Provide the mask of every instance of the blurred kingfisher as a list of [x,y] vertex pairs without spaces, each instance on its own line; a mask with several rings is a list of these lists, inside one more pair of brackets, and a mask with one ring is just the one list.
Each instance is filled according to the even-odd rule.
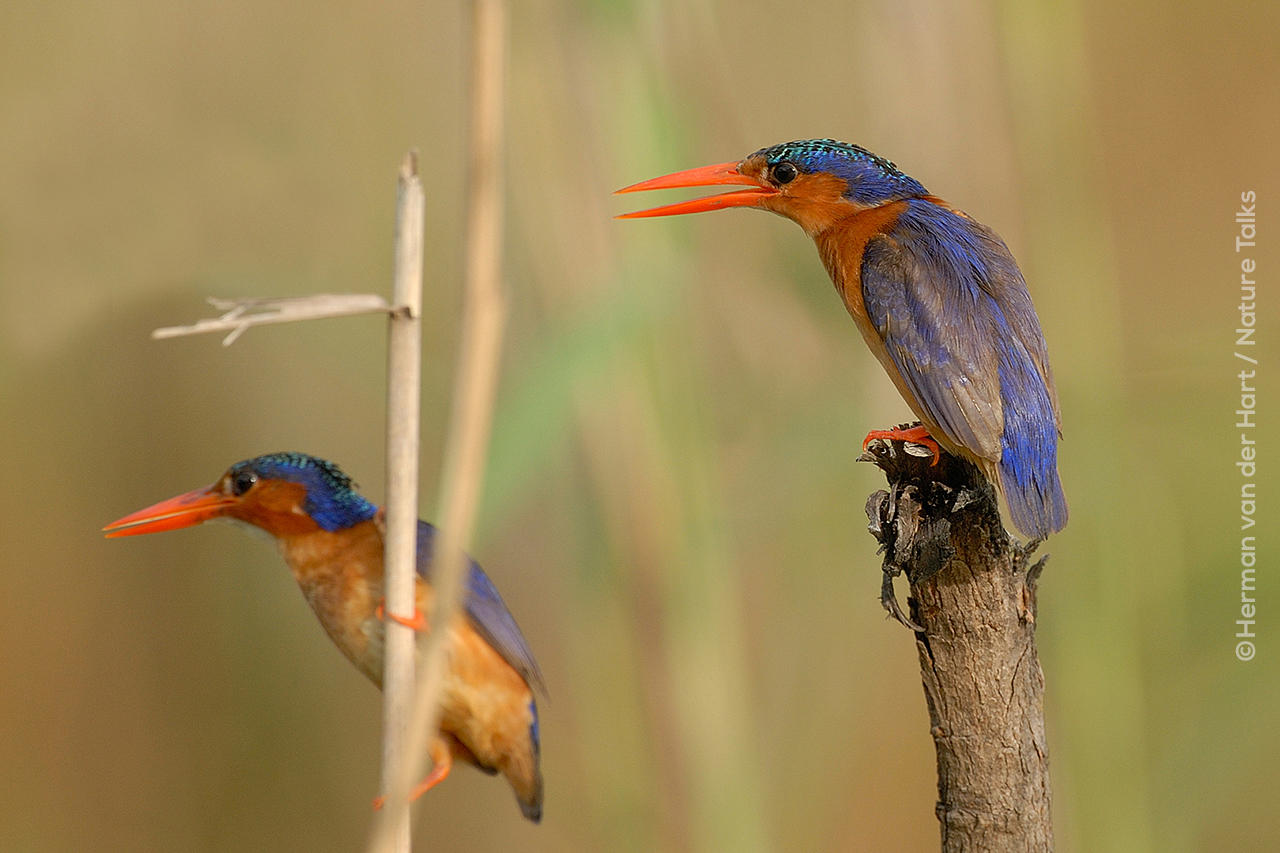
[[[381,512],[354,489],[351,479],[332,463],[301,453],[278,453],[238,462],[210,487],[188,492],[122,518],[103,528],[109,538],[179,529],[222,517],[246,523],[271,533],[300,588],[331,639],[354,665],[381,689],[383,670],[383,520]],[[491,774],[502,772],[511,785],[525,817],[536,823],[541,819],[543,797],[538,720],[533,688],[546,692],[535,657],[492,582],[475,562],[470,563],[463,619],[454,620],[440,734],[429,746],[434,769],[413,794],[419,795],[448,776],[454,759],[464,760]],[[419,520],[417,541],[416,618],[389,617],[423,631],[427,629],[422,615],[433,605],[433,593],[429,584],[435,527]]]
[[922,425],[914,428],[871,432],[865,441],[890,438],[928,444],[937,460],[938,446],[977,465],[1004,493],[1013,525],[1029,537],[1043,538],[1064,528],[1069,514],[1057,471],[1057,441],[1061,434],[1059,406],[1044,338],[1023,277],[1008,248],[996,233],[934,195],[890,162],[858,146],[829,139],[788,142],[762,149],[743,160],[679,172],[630,186],[618,192],[723,185],[745,185],[749,188],[619,216],[636,218],[701,212],[733,207],[757,207],[797,222],[817,244],[821,259],[862,336]]

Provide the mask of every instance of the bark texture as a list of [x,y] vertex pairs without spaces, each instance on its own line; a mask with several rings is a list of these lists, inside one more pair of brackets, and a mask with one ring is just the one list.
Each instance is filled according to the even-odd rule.
[[[913,456],[918,446],[876,441],[864,456],[885,471],[890,488],[871,495],[867,507],[871,530],[884,550],[883,600],[888,611],[914,631],[936,750],[939,796],[936,809],[944,853],[1005,853],[1052,850],[1051,798],[1043,710],[1044,681],[1034,642],[1035,585],[1045,559],[1028,566],[1037,542],[1024,547],[1005,533],[993,488],[974,466],[946,454],[935,466],[931,456]],[[906,615],[897,606],[891,578],[904,573],[912,586]]]

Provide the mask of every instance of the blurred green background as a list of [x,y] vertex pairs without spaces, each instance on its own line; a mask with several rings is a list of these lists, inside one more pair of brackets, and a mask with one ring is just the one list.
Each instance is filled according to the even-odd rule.
[[[1050,344],[1066,422],[1061,466],[1073,523],[1048,543],[1039,621],[1059,851],[1280,850],[1279,609],[1275,579],[1276,311],[1280,6],[1270,1],[951,0],[765,3],[536,0],[512,7],[507,271],[511,311],[491,464],[474,552],[499,585],[541,659],[552,693],[542,704],[547,811],[541,828],[523,822],[505,784],[461,767],[420,808],[419,846],[452,851],[936,851],[934,760],[912,638],[878,607],[878,562],[861,507],[881,478],[855,460],[865,431],[907,418],[907,410],[864,347],[800,229],[758,212],[624,223],[609,217],[647,202],[608,193],[663,172],[734,159],[777,141],[828,135],[867,145],[1002,234],[1022,263]],[[384,322],[370,317],[253,330],[225,351],[214,336],[151,342],[149,330],[209,315],[203,297],[389,290],[395,171],[403,152],[419,146],[428,202],[422,514],[432,518],[460,306],[467,10],[455,3],[6,1],[0,8],[0,460],[0,851],[352,851],[363,845],[378,775],[379,695],[328,643],[271,547],[223,526],[115,542],[97,529],[129,511],[213,480],[234,460],[295,449],[337,460],[376,501],[382,499]],[[1245,665],[1233,656],[1239,601],[1234,334],[1239,296],[1234,211],[1245,189],[1260,197],[1259,657]]]

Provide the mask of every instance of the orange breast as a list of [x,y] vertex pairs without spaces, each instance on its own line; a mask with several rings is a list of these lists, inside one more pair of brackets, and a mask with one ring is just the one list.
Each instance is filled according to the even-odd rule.
[[878,337],[870,323],[863,300],[860,275],[863,256],[868,242],[875,236],[888,234],[907,205],[903,200],[856,212],[845,217],[824,231],[814,236],[821,258],[847,309],[861,329],[868,328]]
[[383,597],[383,539],[372,520],[340,531],[330,532],[318,529],[308,534],[278,537],[283,555],[294,577],[325,631],[348,659],[377,685],[381,685],[383,662],[382,627],[374,612]]

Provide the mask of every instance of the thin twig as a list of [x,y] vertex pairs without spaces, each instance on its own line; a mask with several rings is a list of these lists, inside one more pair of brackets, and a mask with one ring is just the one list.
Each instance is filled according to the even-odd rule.
[[466,562],[464,549],[473,529],[486,462],[505,316],[505,298],[501,283],[502,223],[503,212],[501,171],[506,13],[502,0],[475,0],[473,7],[473,76],[465,296],[466,302],[460,356],[440,491],[440,538],[433,557],[434,610],[421,649],[415,702],[408,730],[406,760],[375,826],[369,850],[376,853],[390,850],[391,830],[408,807],[406,800],[411,784],[424,774],[427,741],[438,732],[447,655],[446,642],[462,596]]
[[222,299],[210,296],[207,301],[223,314],[220,318],[199,320],[194,325],[158,328],[152,332],[152,339],[160,339],[213,332],[230,331],[222,346],[229,346],[252,325],[283,323],[373,313],[390,313],[394,308],[383,297],[372,294],[320,294],[302,297]]

